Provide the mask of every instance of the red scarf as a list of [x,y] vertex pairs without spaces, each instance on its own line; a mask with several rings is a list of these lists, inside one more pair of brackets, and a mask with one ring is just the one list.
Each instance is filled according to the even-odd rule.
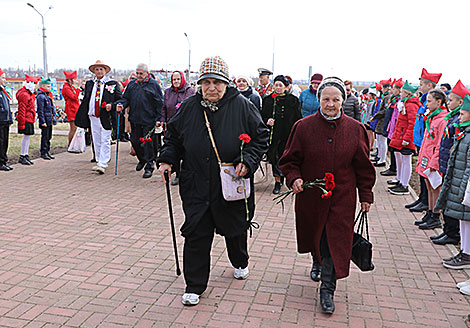
[[53,96],[51,92],[52,91],[50,91],[46,89],[41,87],[41,88],[38,89],[44,92],[48,95],[52,102],[53,100]]
[[173,82],[172,83],[172,87],[173,87],[175,92],[177,92],[182,89],[183,89],[186,83],[186,81],[184,75],[181,71],[174,71],[171,76],[170,80],[173,81],[173,76],[175,73],[179,73],[181,77],[180,87],[174,87]]

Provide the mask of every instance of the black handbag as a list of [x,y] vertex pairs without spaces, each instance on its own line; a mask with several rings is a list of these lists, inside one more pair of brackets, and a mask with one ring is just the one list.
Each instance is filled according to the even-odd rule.
[[[355,220],[355,231],[353,237],[352,254],[351,259],[356,266],[362,271],[371,271],[374,269],[374,265],[372,262],[372,244],[369,240],[367,213],[361,211],[358,215]],[[364,237],[364,229],[366,234]]]

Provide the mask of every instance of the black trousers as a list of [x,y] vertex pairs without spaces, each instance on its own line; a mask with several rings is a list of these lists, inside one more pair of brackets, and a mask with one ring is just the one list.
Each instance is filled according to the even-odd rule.
[[322,235],[320,243],[320,253],[322,261],[321,268],[321,281],[320,292],[324,290],[331,294],[335,293],[336,288],[336,284],[337,278],[332,257],[331,256],[326,233],[326,229],[324,229]]
[[142,143],[139,139],[145,137],[153,128],[153,126],[142,125],[138,124],[131,123],[131,143],[136,153],[139,162],[146,163],[145,170],[154,170],[154,163],[156,156],[154,148],[154,141]]
[[[186,284],[186,293],[194,293],[200,295],[206,290],[210,271],[210,254],[215,230],[215,226],[210,209],[203,216],[193,233],[185,238],[183,254],[183,271]],[[227,249],[228,256],[231,263],[234,268],[245,268],[248,266],[247,232],[239,236],[231,238],[224,237]]]
[[[396,161],[395,157],[395,153],[394,150],[389,148],[390,156],[390,165],[389,170],[395,172],[397,171]],[[389,145],[391,141],[389,138],[388,141],[388,145]]]
[[455,239],[460,240],[460,223],[458,219],[453,218],[446,215],[443,215],[444,223],[443,230],[446,235],[450,237]]
[[[420,182],[420,193],[418,197],[419,201],[424,204],[427,205],[428,205],[428,191],[426,185],[425,178],[420,175],[419,174]],[[417,147],[417,148],[419,154],[420,148],[420,147]],[[416,164],[419,165],[419,164],[420,163]],[[430,210],[432,210],[431,208]]]
[[0,122],[0,165],[6,165],[8,161],[7,150],[8,150],[9,140],[9,128],[10,124],[7,122]]
[[40,126],[41,130],[41,135],[40,152],[41,156],[43,156],[49,153],[50,149],[50,141],[52,137],[52,129],[53,129],[52,125],[50,126],[44,127]]

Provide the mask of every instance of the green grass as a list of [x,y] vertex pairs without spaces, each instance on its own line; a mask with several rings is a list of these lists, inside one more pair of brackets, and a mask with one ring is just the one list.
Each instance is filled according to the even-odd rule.
[[[9,159],[8,164],[17,164],[21,149],[21,143],[23,136],[22,134],[12,134],[12,132],[9,136],[9,145],[7,153]],[[51,154],[54,154],[66,151],[68,146],[68,136],[53,135],[51,142]],[[32,159],[40,157],[40,144],[41,134],[36,134],[31,136],[30,140],[29,157]]]

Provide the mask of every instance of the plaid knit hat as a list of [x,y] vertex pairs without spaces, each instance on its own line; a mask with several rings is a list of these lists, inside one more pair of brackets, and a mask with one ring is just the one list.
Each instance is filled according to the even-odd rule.
[[346,100],[347,96],[346,91],[346,87],[344,83],[340,78],[336,77],[327,77],[322,81],[318,88],[317,94],[317,98],[319,99],[321,98],[321,94],[325,88],[330,87],[334,87],[338,89],[341,93],[342,94],[343,102]]
[[200,70],[199,78],[197,82],[199,85],[203,79],[210,78],[218,79],[227,83],[230,83],[229,75],[229,71],[228,67],[226,63],[222,58],[218,56],[208,57],[201,63]]

